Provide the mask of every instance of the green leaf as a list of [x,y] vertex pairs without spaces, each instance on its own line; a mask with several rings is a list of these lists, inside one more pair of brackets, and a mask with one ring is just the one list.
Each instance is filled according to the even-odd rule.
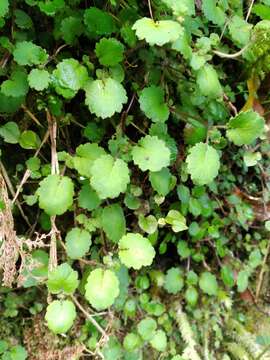
[[99,207],[101,203],[101,201],[97,194],[90,185],[90,184],[87,183],[83,185],[79,193],[78,200],[78,206],[89,211],[91,211]]
[[19,143],[22,148],[27,149],[37,149],[39,146],[41,142],[40,139],[36,133],[30,130],[26,130],[22,132],[19,139]]
[[1,0],[0,5],[0,17],[3,17],[8,13],[9,9],[9,0]]
[[133,26],[132,29],[136,31],[136,35],[140,40],[144,40],[152,46],[155,45],[162,46],[167,43],[173,42],[177,40],[183,30],[181,26],[177,21],[167,20],[155,21],[149,18],[145,17],[144,18],[137,20]]
[[146,341],[150,341],[154,336],[157,328],[157,324],[155,320],[149,317],[147,317],[139,322],[137,326],[138,332],[142,339]]
[[[104,119],[113,116],[117,112],[121,112],[124,104],[126,103],[128,99],[124,87],[117,81],[112,78],[106,78],[106,79],[89,82],[85,89],[86,94],[86,98],[85,103],[89,108],[90,112]],[[106,106],[103,105],[106,104]]]
[[60,334],[65,333],[71,328],[76,317],[76,310],[74,304],[69,300],[62,301],[58,300],[55,300],[49,304],[47,308],[45,318],[48,324],[49,329],[56,334]]
[[192,307],[196,306],[198,301],[199,296],[198,292],[196,288],[192,286],[189,286],[186,291],[185,294],[185,300],[186,300],[188,305]]
[[237,46],[242,47],[246,45],[249,41],[252,27],[253,26],[237,15],[233,16],[229,23],[229,31],[233,41]]
[[91,176],[91,168],[94,163],[94,161],[103,155],[107,154],[106,153],[104,149],[96,144],[86,143],[87,144],[82,144],[76,148],[76,155],[73,159],[73,164],[74,168],[78,171],[80,175],[90,178]]
[[87,9],[86,9],[84,13],[84,22],[87,28],[90,33],[91,34],[95,36],[98,35],[98,36],[103,35],[109,35],[116,31],[116,27],[115,26],[113,17],[108,13],[101,10],[95,7],[91,7]]
[[225,13],[224,12],[219,5],[218,7],[217,4],[217,0],[202,0],[202,10],[206,18],[210,21],[217,25],[221,26],[225,23],[226,19]]
[[0,136],[2,136],[5,142],[12,144],[14,144],[18,143],[20,135],[20,131],[18,126],[17,123],[11,121],[9,122],[0,127]]
[[151,346],[156,350],[160,352],[165,352],[167,347],[167,339],[166,334],[162,329],[161,331],[160,329],[155,332],[154,336],[150,342]]
[[258,267],[258,266],[262,264],[262,257],[261,253],[259,249],[254,249],[249,255],[249,266],[250,266],[254,269]]
[[16,346],[12,346],[12,348],[5,354],[8,354],[8,356],[6,359],[4,354],[2,358],[4,360],[26,360],[28,355],[27,352],[24,347],[23,347],[19,345],[14,345]]
[[73,45],[76,41],[79,36],[83,33],[84,29],[81,18],[79,17],[73,16],[69,16],[62,20],[61,25],[61,31],[64,41],[68,44]]
[[200,289],[205,293],[211,296],[216,296],[218,292],[218,286],[217,281],[215,275],[214,275],[209,272],[203,272],[200,277],[199,282]]
[[193,182],[198,185],[203,185],[211,183],[218,174],[220,163],[218,152],[211,146],[207,144],[203,143],[198,143],[190,149],[189,154],[186,159],[187,167],[187,171],[191,176]]
[[178,232],[183,231],[188,229],[187,225],[186,224],[186,219],[179,211],[175,210],[170,210],[165,218],[165,221],[166,223],[171,225],[174,232]]
[[114,204],[106,207],[102,210],[101,221],[101,225],[106,235],[112,242],[117,243],[120,239],[126,232],[126,223],[124,213],[122,207],[118,204]]
[[77,259],[81,258],[86,255],[86,254],[89,250],[92,242],[91,241],[91,236],[89,232],[83,229],[77,228],[78,227],[74,228],[68,232],[65,239],[67,255],[72,259]]
[[252,13],[253,13],[258,16],[263,20],[270,20],[270,7],[266,5],[262,4],[255,4],[252,9]]
[[65,0],[42,0],[44,1],[39,1],[38,4],[39,9],[47,15],[49,16],[53,16],[65,6]]
[[18,27],[22,29],[30,29],[33,27],[33,23],[31,17],[25,12],[19,9],[16,9],[14,12],[15,18],[15,22]]
[[17,42],[14,49],[13,53],[14,59],[18,64],[23,66],[28,65],[30,66],[43,64],[47,61],[48,57],[48,55],[44,49],[30,41],[23,41],[21,42]]
[[44,70],[36,69],[32,69],[28,76],[28,82],[30,87],[38,91],[41,91],[47,88],[49,88],[48,87],[50,83],[50,75],[48,71]]
[[221,96],[223,92],[221,85],[219,81],[218,75],[215,69],[212,65],[206,64],[200,68],[197,74],[197,83],[199,87],[201,94],[204,96],[216,99],[217,97],[221,97]]
[[119,294],[119,281],[117,277],[113,271],[100,269],[94,269],[89,275],[87,279],[87,283],[85,287],[86,292],[85,293],[85,297],[95,309],[100,310],[104,310],[112,305]]
[[110,336],[109,341],[105,343],[104,347],[102,349],[102,353],[104,357],[104,360],[120,360],[122,359],[123,351],[120,343],[115,336]]
[[110,155],[104,155],[95,160],[91,169],[92,174],[91,181],[91,185],[101,199],[112,198],[118,197],[121,193],[126,191],[127,186],[130,182],[129,171],[128,167],[125,161],[118,159],[114,160],[114,158]]
[[61,215],[66,212],[73,202],[74,186],[71,179],[65,176],[55,175],[49,175],[44,179],[40,182],[37,194],[39,198],[39,207],[45,211],[49,216]]
[[182,1],[174,0],[162,0],[162,2],[166,4],[172,11],[175,16],[188,15],[190,16],[195,15],[195,5],[194,0],[180,0]]
[[164,122],[169,118],[169,109],[167,105],[164,101],[164,90],[160,87],[152,85],[154,86],[144,88],[142,91],[139,98],[140,107],[147,117],[155,122],[159,121]]
[[258,161],[260,161],[262,157],[261,153],[259,152],[252,152],[246,151],[244,154],[243,159],[246,166],[249,167],[257,165]]
[[228,129],[226,133],[227,137],[236,145],[239,146],[244,145],[248,145],[252,143],[260,136],[261,136],[264,130],[265,121],[258,113],[252,110],[248,110],[250,111],[242,112],[230,120],[228,124]]
[[98,58],[101,65],[108,66],[114,66],[116,65],[123,60],[124,54],[124,47],[122,43],[114,38],[110,38],[110,39],[103,38],[97,43],[96,44],[95,51],[96,55]]
[[158,224],[157,219],[152,215],[148,215],[150,216],[144,217],[141,213],[139,216],[139,221],[138,223],[141,229],[147,233],[150,234],[154,234],[157,229]]
[[189,257],[191,254],[191,250],[188,246],[188,243],[186,241],[182,240],[180,240],[177,245],[177,251],[180,257],[184,259]]
[[74,292],[78,286],[79,283],[78,278],[78,273],[72,269],[70,265],[67,263],[61,263],[63,264],[57,266],[53,271],[49,272],[48,277],[47,285],[50,292],[54,294],[64,293],[65,294],[70,294],[74,293]]
[[245,270],[243,270],[239,272],[237,278],[237,288],[238,292],[242,293],[243,292],[247,289],[249,281],[249,277],[250,275],[249,271]]
[[183,271],[180,269],[175,267],[169,269],[166,274],[164,283],[164,287],[167,292],[171,294],[175,294],[181,291],[184,286]]
[[149,170],[154,172],[159,171],[164,167],[168,166],[170,163],[170,149],[166,146],[164,141],[159,139],[157,136],[152,136],[148,135],[138,141],[138,145],[134,146],[132,150],[132,157],[135,164],[139,166],[139,168],[143,171]]
[[121,262],[129,268],[133,268],[136,270],[140,269],[143,266],[147,266],[151,265],[155,256],[155,251],[149,240],[141,235],[137,233],[128,233],[121,238],[119,242],[119,255]]
[[166,196],[174,187],[176,183],[176,179],[170,172],[168,168],[164,168],[157,172],[150,172],[149,180],[150,180],[151,185],[156,192],[160,195],[162,196]]
[[141,346],[141,340],[139,336],[137,334],[133,333],[128,333],[125,337],[123,342],[123,346],[126,351],[130,353],[135,350]]
[[88,74],[87,69],[76,60],[72,58],[68,59],[65,59],[57,65],[56,69],[52,72],[52,81],[54,86],[57,93],[67,99],[74,97],[79,90],[83,88],[88,79]]
[[28,91],[28,87],[27,76],[26,74],[23,70],[19,69],[15,69],[11,74],[11,75],[10,79],[4,81],[1,85],[1,92],[5,95],[11,97],[19,97],[24,96],[26,95]]
[[230,288],[234,286],[234,275],[233,271],[229,266],[225,265],[221,268],[221,277],[225,285],[229,286]]

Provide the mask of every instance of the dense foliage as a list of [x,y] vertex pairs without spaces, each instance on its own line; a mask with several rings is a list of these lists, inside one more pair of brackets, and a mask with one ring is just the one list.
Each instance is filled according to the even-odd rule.
[[2,285],[0,289],[0,358],[6,360],[43,359],[79,359],[87,356],[93,359],[118,360],[162,359],[167,360],[229,360],[270,359],[269,317],[270,309],[267,303],[269,280],[268,261],[270,221],[269,189],[270,185],[269,141],[270,1],[218,0],[0,0],[0,136],[1,154],[0,171],[0,261]]

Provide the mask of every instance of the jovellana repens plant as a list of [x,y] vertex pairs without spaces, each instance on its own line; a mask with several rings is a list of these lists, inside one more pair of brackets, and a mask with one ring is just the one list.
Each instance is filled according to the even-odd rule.
[[268,287],[269,279],[268,263],[270,220],[269,106],[270,52],[270,1],[218,0],[84,0],[0,0],[0,143],[1,147],[0,176],[0,313],[0,358],[4,360],[45,359],[79,359],[88,356],[93,359],[124,360],[162,359],[167,360],[240,360],[270,359]]

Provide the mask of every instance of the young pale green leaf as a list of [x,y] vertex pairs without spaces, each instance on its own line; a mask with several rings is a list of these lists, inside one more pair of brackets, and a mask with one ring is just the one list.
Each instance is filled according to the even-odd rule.
[[67,332],[71,328],[76,317],[76,310],[74,304],[69,300],[62,301],[58,300],[55,300],[49,304],[47,308],[45,318],[47,322],[49,329],[56,334],[62,334]]
[[220,6],[217,6],[217,0],[202,0],[202,10],[206,18],[210,21],[217,25],[221,26],[225,23],[226,19],[226,16],[224,12]]
[[118,204],[114,204],[106,207],[102,210],[101,221],[101,225],[106,235],[112,242],[117,243],[120,239],[126,232],[126,223],[124,213],[122,207]]
[[184,286],[184,283],[183,272],[181,269],[177,268],[170,268],[167,272],[165,277],[164,286],[165,290],[169,293],[171,294],[175,294],[181,291],[181,290]]
[[186,219],[179,211],[175,210],[170,210],[167,215],[165,219],[165,221],[166,223],[171,225],[174,232],[178,232],[183,231],[188,229],[188,228],[186,224]]
[[89,232],[83,229],[77,228],[78,227],[74,228],[68,232],[65,239],[67,255],[72,259],[77,259],[81,258],[86,255],[86,254],[89,250],[92,242],[91,241],[91,236]]
[[38,91],[41,91],[47,88],[49,88],[48,87],[50,83],[50,75],[48,71],[39,69],[32,69],[28,76],[28,82],[30,87]]
[[4,141],[11,144],[15,144],[18,143],[20,135],[20,131],[18,126],[17,123],[11,121],[9,122],[0,127],[0,136],[3,137]]
[[22,132],[20,136],[19,141],[20,146],[24,149],[37,149],[39,146],[41,142],[39,137],[34,131],[30,130],[26,130]]
[[0,5],[0,17],[3,17],[8,13],[9,9],[9,0],[1,0]]
[[189,286],[185,292],[185,300],[186,300],[188,305],[192,307],[195,307],[197,304],[199,296],[197,289],[193,286]]
[[234,280],[234,275],[233,271],[230,266],[226,265],[224,265],[221,269],[221,276],[222,280],[226,286],[230,287],[230,288],[234,286],[235,281]]
[[252,110],[248,110],[250,111],[242,112],[230,120],[228,124],[228,129],[226,133],[227,137],[237,146],[248,145],[254,141],[260,136],[261,136],[264,130],[265,121],[258,113]]
[[121,42],[114,38],[110,38],[110,39],[103,38],[96,44],[95,51],[101,65],[108,66],[114,66],[116,65],[123,60],[124,48],[123,44]]
[[46,62],[48,58],[48,55],[44,49],[30,41],[24,41],[20,42],[17,42],[14,49],[13,53],[14,59],[19,65],[26,66],[24,65],[29,65],[29,66],[42,64]]
[[214,275],[209,272],[203,272],[200,277],[199,282],[200,289],[205,293],[211,296],[217,295],[218,291],[218,284],[215,275]]
[[167,105],[164,101],[164,90],[160,87],[152,85],[154,86],[144,88],[142,91],[139,98],[140,107],[147,117],[155,122],[160,122],[158,121],[164,122],[168,119],[169,115],[169,109]]
[[155,255],[155,251],[149,240],[141,235],[137,233],[129,233],[123,236],[120,240],[119,245],[119,255],[121,262],[129,268],[133,268],[137,270],[144,266],[148,266],[152,264]]
[[78,273],[72,269],[70,265],[68,263],[64,263],[62,264],[57,266],[53,271],[49,272],[48,277],[47,285],[50,292],[54,294],[64,293],[65,294],[71,294],[75,291],[78,286],[79,283],[78,278]]
[[127,352],[132,354],[134,350],[138,349],[142,344],[142,342],[138,334],[134,333],[128,333],[125,337],[123,342],[123,346],[124,348]]
[[[85,89],[86,97],[85,103],[89,108],[90,112],[95,114],[100,117],[104,119],[113,116],[117,112],[121,112],[123,106],[128,100],[124,87],[117,81],[112,78],[108,78],[101,80],[96,80],[88,83]],[[106,104],[106,106],[103,105]]]
[[39,198],[39,207],[45,211],[49,216],[61,215],[66,212],[73,202],[74,186],[72,180],[66,176],[54,175],[49,175],[44,179],[40,182],[37,194]]
[[101,156],[106,154],[105,150],[101,147],[94,143],[93,144],[89,143],[85,143],[87,144],[82,144],[76,148],[76,155],[73,159],[73,164],[74,168],[78,171],[80,175],[90,178],[91,176],[91,168],[95,160],[99,158]]
[[207,144],[203,143],[198,143],[189,150],[189,154],[186,159],[187,167],[187,171],[191,176],[191,178],[195,184],[202,185],[211,183],[218,174],[220,163],[218,152],[211,146]]
[[104,155],[95,160],[91,168],[92,177],[91,178],[91,185],[101,199],[112,198],[118,197],[121,193],[126,191],[127,186],[130,182],[129,171],[128,167],[125,161],[118,159],[115,160],[111,155]]
[[166,196],[174,187],[176,183],[176,178],[170,172],[168,168],[164,168],[159,171],[155,172],[150,172],[149,180],[150,180],[151,185],[156,192],[160,195],[162,196]]
[[182,1],[174,0],[162,0],[162,2],[168,6],[172,11],[175,16],[188,15],[190,16],[195,15],[195,4],[194,0],[180,0]]
[[250,275],[249,271],[245,270],[241,270],[238,274],[237,277],[237,288],[238,292],[242,293],[243,292],[247,289],[249,281],[249,277]]
[[133,147],[132,152],[132,157],[135,164],[139,166],[139,168],[143,171],[149,170],[154,172],[159,171],[164,167],[168,166],[170,163],[170,149],[166,146],[164,141],[159,139],[157,136],[152,136],[148,135],[143,138],[141,138],[137,145]]
[[150,215],[146,217],[141,214],[140,213],[138,223],[140,228],[144,231],[149,234],[153,234],[157,230],[158,224],[157,220],[154,215]]
[[163,330],[159,329],[155,332],[155,333],[153,338],[151,339],[150,343],[152,347],[156,350],[160,352],[165,352],[167,347],[167,339],[166,334]]
[[154,336],[157,328],[157,324],[155,320],[149,317],[147,317],[139,322],[137,326],[138,332],[142,339],[146,341],[150,341]]
[[91,211],[99,207],[101,203],[101,201],[97,194],[90,185],[90,184],[87,183],[83,185],[79,193],[78,200],[78,206],[89,211]]
[[86,298],[95,309],[100,310],[104,310],[112,305],[119,294],[119,281],[117,277],[113,271],[100,269],[94,269],[90,274],[87,279],[87,283],[85,287],[86,292],[85,293]]
[[68,59],[65,59],[57,65],[56,69],[52,72],[52,81],[54,86],[57,93],[68,99],[75,96],[79,89],[83,88],[85,84],[88,79],[88,74],[87,69],[76,60],[72,58]]
[[246,45],[249,41],[251,33],[252,25],[250,24],[238,15],[234,15],[230,21],[229,24],[229,31],[233,41],[237,46],[242,47]]
[[1,92],[5,95],[9,97],[19,97],[27,95],[28,89],[27,75],[23,70],[19,69],[15,69],[11,74],[11,75],[10,79],[4,81],[1,85]]
[[84,13],[84,22],[90,34],[96,36],[104,35],[106,36],[111,34],[115,32],[116,28],[113,17],[108,13],[101,10],[95,7],[91,7],[87,9],[86,9]]
[[132,29],[136,31],[136,35],[140,40],[144,40],[152,46],[155,45],[162,46],[167,43],[173,42],[177,40],[183,30],[180,24],[176,21],[168,20],[155,21],[149,18],[144,17],[144,18],[137,20],[133,26]]
[[203,96],[206,96],[212,98],[216,98],[221,96],[223,91],[220,83],[218,77],[218,75],[215,69],[212,65],[207,64],[202,67],[199,70],[197,74],[197,83],[201,92]]
[[260,161],[262,158],[262,156],[260,152],[248,152],[248,151],[244,153],[243,159],[246,166],[249,167],[257,165],[258,161]]

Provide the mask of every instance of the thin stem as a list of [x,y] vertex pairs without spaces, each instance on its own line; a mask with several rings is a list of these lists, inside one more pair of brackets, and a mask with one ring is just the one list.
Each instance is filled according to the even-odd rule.
[[108,336],[105,331],[91,315],[91,314],[88,313],[78,301],[74,295],[71,295],[72,300],[73,300],[76,305],[84,315],[97,329],[103,336],[106,340],[108,340]]
[[251,1],[246,17],[246,22],[248,20],[252,10],[253,5],[254,5],[255,0],[251,0]]
[[148,4],[150,16],[152,20],[154,20],[153,15],[151,4],[151,0],[148,0]]
[[261,270],[259,276],[258,283],[257,285],[255,299],[256,303],[258,302],[262,285],[263,281],[264,274],[266,270],[265,268],[266,266],[267,259],[269,255],[270,249],[270,242],[268,242],[268,245],[266,251],[261,268]]
[[225,58],[234,59],[242,55],[247,48],[248,48],[249,44],[246,45],[239,51],[233,54],[229,54],[218,51],[213,51],[213,53],[220,57]]
[[43,127],[43,126],[32,112],[23,104],[22,103],[21,107],[24,111],[38,126]]

